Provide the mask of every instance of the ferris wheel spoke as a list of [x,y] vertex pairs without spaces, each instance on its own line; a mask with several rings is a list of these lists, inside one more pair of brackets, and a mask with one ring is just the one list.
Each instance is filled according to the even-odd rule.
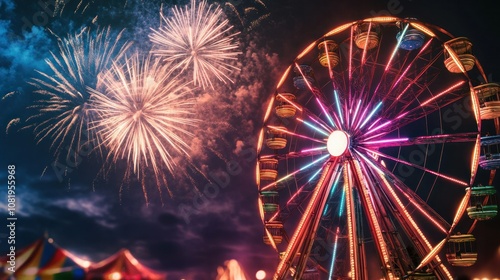
[[327,142],[324,140],[318,139],[307,136],[289,131],[280,127],[271,125],[268,125],[267,127],[280,132],[293,136],[298,137],[309,140],[315,142],[324,144]]
[[383,72],[382,76],[379,80],[377,85],[374,91],[374,96],[376,96],[381,86],[385,80],[385,78],[390,69],[392,65],[393,60],[397,53],[400,48],[400,47],[402,40],[408,29],[409,25],[407,24],[402,31],[402,33],[397,40],[397,43],[392,50],[391,55],[390,55],[388,60],[385,64],[384,72]]
[[319,215],[311,215],[311,213],[323,209],[327,200],[328,194],[333,183],[331,181],[333,177],[332,175],[338,162],[334,162],[328,161],[325,165],[323,174],[317,184],[311,198],[303,215],[297,226],[297,227],[280,262],[276,271],[275,278],[282,279],[285,277],[292,263],[295,263],[294,259],[298,258],[296,266],[296,272],[298,275],[302,275],[310,253],[310,246],[313,242],[315,233],[319,222]]
[[301,206],[310,196],[312,192],[311,187],[314,182],[312,181],[320,174],[323,169],[320,167],[314,172],[312,174],[308,179],[306,183],[299,187],[291,196],[287,201],[282,208],[278,209],[278,211],[268,220],[273,221],[280,217],[284,222],[287,216],[289,216],[292,211],[301,207]]
[[382,219],[380,216],[380,209],[378,209],[375,200],[376,194],[373,193],[374,188],[372,181],[368,180],[363,168],[359,162],[359,160],[350,160],[350,164],[354,174],[354,178],[363,204],[366,209],[368,217],[368,222],[373,236],[376,241],[376,247],[377,247],[381,263],[385,264],[385,268],[387,272],[388,279],[395,279],[394,268],[391,264],[393,262],[390,260],[388,246],[384,237],[383,228],[380,222]]
[[466,82],[462,80],[436,95],[421,102],[419,106],[413,108],[407,111],[401,112],[393,118],[384,122],[383,124],[373,127],[364,133],[365,140],[382,136],[406,126],[436,111],[465,97],[467,94],[456,92],[458,88],[466,84]]
[[428,173],[447,180],[449,181],[465,187],[469,186],[469,183],[452,177],[435,171],[421,166],[401,159],[387,155],[378,151],[373,150],[363,147],[359,147],[359,148],[364,150],[369,153],[371,153],[384,158],[389,159],[395,162],[403,164],[411,167],[416,168]]
[[267,185],[261,188],[262,192],[276,186],[277,184],[282,182],[294,176],[298,173],[303,171],[318,163],[323,161],[329,157],[331,155],[327,154],[326,154],[308,164],[304,165],[298,169],[278,179],[274,182],[270,183]]
[[[416,222],[408,210],[406,205],[404,205],[401,199],[397,194],[395,190],[396,184],[392,184],[386,177],[387,175],[392,174],[382,166],[372,159],[370,159],[357,152],[358,155],[364,158],[366,163],[370,166],[372,171],[379,179],[384,190],[384,193],[388,194],[394,204],[397,208],[399,213],[403,214],[402,218],[396,217],[405,230],[409,233],[411,238],[419,241],[414,243],[415,247],[422,257],[432,254],[433,247],[428,239]],[[436,260],[435,268],[439,268],[435,271],[441,274],[443,278],[453,279],[448,269],[443,264],[439,256],[435,256]],[[404,186],[404,182],[400,184]],[[393,176],[393,179],[398,179]],[[429,262],[433,260],[430,258]]]
[[[399,86],[403,80],[405,80],[410,69],[411,69],[415,66],[417,61],[422,59],[422,56],[435,38],[431,38],[420,48],[419,52],[407,66],[398,77],[396,77],[388,92],[387,91],[387,96],[390,96],[393,90]],[[405,87],[403,91],[399,92],[395,100],[399,100],[400,97],[407,92],[408,88],[415,84],[422,76],[436,61],[441,55],[437,55],[435,58],[429,61],[426,66],[422,67],[421,71],[417,74],[415,78],[411,79],[410,83]]]
[[[389,104],[385,109],[384,113],[390,112],[399,103],[406,102],[413,99],[423,93],[426,85],[434,82],[435,78],[428,79],[427,82],[420,82],[425,73],[426,78],[429,76],[429,69],[442,55],[437,55],[432,59],[427,61],[425,66],[420,67],[420,72],[416,73],[413,77],[408,73],[417,62],[423,60],[422,56],[434,38],[431,38],[421,49],[418,54],[402,73],[399,77],[395,77],[395,80],[391,86],[381,99],[384,101],[392,99],[392,103],[387,103]],[[412,88],[421,88],[418,92],[415,93],[408,91]],[[408,80],[407,86],[400,82]]]
[[419,145],[434,144],[455,143],[472,142],[476,142],[478,132],[469,132],[467,133],[445,134],[437,135],[421,136],[409,138],[399,138],[376,140],[362,141],[361,140],[359,144],[365,147],[370,148],[402,147],[404,146]]
[[[444,233],[447,233],[449,228],[451,228],[451,225],[439,215],[436,211],[429,207],[427,203],[410,188],[396,176],[392,173],[384,166],[379,162],[375,160],[371,157],[368,157],[357,151],[356,152],[357,155],[360,156],[370,169],[372,174],[385,174],[390,180],[392,182],[390,191],[395,202],[398,203],[402,201],[401,197],[405,197],[411,204],[440,230]],[[398,191],[399,195],[395,192]]]

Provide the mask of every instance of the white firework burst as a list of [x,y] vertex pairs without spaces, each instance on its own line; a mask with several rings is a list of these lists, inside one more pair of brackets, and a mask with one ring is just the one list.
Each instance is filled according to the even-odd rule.
[[173,173],[176,157],[189,157],[189,144],[184,140],[194,136],[190,131],[198,123],[193,117],[194,99],[188,84],[182,82],[174,75],[169,65],[162,65],[159,59],[153,59],[150,55],[142,60],[139,54],[135,53],[122,64],[114,63],[110,71],[102,76],[102,89],[98,91],[93,91],[92,102],[92,110],[96,113],[97,117],[92,127],[97,131],[102,143],[109,150],[108,161],[115,163],[125,161],[129,170],[138,177],[147,169],[153,172],[159,186],[165,169]]
[[58,38],[59,54],[52,53],[52,57],[45,60],[51,71],[44,72],[38,71],[41,77],[33,79],[30,83],[36,87],[37,99],[32,107],[37,111],[26,120],[34,127],[35,135],[39,142],[45,139],[51,139],[51,148],[55,150],[56,159],[67,148],[67,158],[72,153],[77,154],[83,146],[95,140],[93,131],[88,128],[92,117],[89,111],[89,101],[91,94],[89,89],[97,86],[99,74],[111,66],[112,61],[121,57],[129,49],[130,43],[120,44],[122,32],[115,35],[110,28],[97,29],[96,33],[87,28],[78,33],[63,39]]
[[219,6],[210,5],[204,0],[197,4],[195,0],[191,0],[191,5],[181,8],[174,6],[171,11],[173,17],[167,17],[161,12],[161,16],[163,25],[156,30],[152,28],[152,33],[149,37],[154,44],[152,53],[160,57],[165,61],[174,63],[174,68],[184,71],[192,70],[192,78],[195,85],[200,85],[204,88],[213,87],[212,78],[224,82],[233,82],[229,73],[239,69],[230,62],[235,61],[239,53],[235,37],[239,33],[231,33],[232,27]]

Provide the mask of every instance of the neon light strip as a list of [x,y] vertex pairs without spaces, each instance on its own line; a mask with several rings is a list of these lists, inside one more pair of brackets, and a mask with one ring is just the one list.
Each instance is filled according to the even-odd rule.
[[339,232],[339,227],[337,227],[336,232],[336,234],[333,249],[332,258],[330,266],[329,276],[328,279],[333,279],[332,276],[333,276],[334,266],[336,258],[337,247],[338,241],[338,237],[340,233]]
[[336,34],[341,32],[345,30],[355,23],[356,22],[352,22],[340,26],[334,29],[333,29],[324,35],[324,37],[328,37]]
[[365,61],[366,58],[365,58],[367,51],[368,42],[370,41],[369,39],[372,25],[372,21],[371,23],[370,21],[367,33],[367,37],[365,41],[365,45],[363,50],[361,62],[361,65],[364,65]]
[[281,94],[278,94],[278,96],[284,100],[298,110],[302,112],[303,109],[298,105],[293,102]]
[[324,135],[328,137],[329,135],[328,133],[321,129],[306,121],[299,118],[295,118],[299,121],[303,123],[309,127]]
[[369,121],[382,105],[382,102],[379,102],[376,106],[371,112],[368,116],[360,126],[359,129],[362,129],[367,122]]
[[[333,196],[333,194],[337,186],[338,182],[340,178],[340,173],[341,172],[337,173],[335,180],[332,185],[331,190],[329,196],[329,201]],[[324,210],[323,215],[323,217],[326,213],[329,206],[329,204],[326,204],[325,210]]]
[[322,123],[320,121],[322,120],[319,120],[315,118],[314,119],[311,115],[307,116],[314,122],[322,128],[329,133],[331,133],[333,130]]
[[[406,76],[406,74],[408,71],[413,65],[413,64],[427,48],[430,44],[432,42],[432,38],[431,40],[427,41],[427,43],[422,47],[417,55],[414,59],[407,67],[400,77],[398,79],[393,85],[390,90],[391,92],[395,87],[400,82],[402,78]],[[396,101],[399,100],[402,95],[409,89],[412,84],[413,86],[413,82],[412,82],[402,91],[401,92],[396,99]]]
[[317,163],[331,156],[329,155],[331,154],[327,154],[323,156],[306,165],[295,171],[285,176],[274,182],[269,184],[262,188],[260,189],[263,191],[268,189],[277,184],[293,176],[299,172],[304,170]]
[[394,22],[399,20],[400,19],[396,17],[382,16],[380,17],[375,17],[364,20],[364,21],[385,23]]
[[341,124],[343,124],[344,123],[342,115],[342,111],[340,105],[340,103],[337,90],[334,90],[334,94],[336,105],[336,106],[340,120],[341,120]]
[[422,107],[445,94],[446,94],[458,87],[464,84],[465,82],[466,81],[461,81],[453,85],[444,91],[434,96],[426,101],[422,103],[421,103],[420,107]]
[[[325,170],[317,184],[317,187],[315,188],[311,198],[297,227],[278,266],[277,270],[274,276],[274,279],[284,279],[284,277],[287,272],[292,260],[295,256],[297,244],[300,243],[301,238],[304,233],[309,227],[304,227],[304,223],[310,225],[312,215],[311,214],[312,209],[316,205],[318,196],[322,188],[320,187],[323,183],[328,172],[331,167],[332,169],[331,163],[326,163]],[[290,257],[291,252],[294,251],[292,256]]]
[[284,82],[292,68],[291,64],[285,71],[283,75],[277,85],[276,89],[280,88],[281,86]]
[[271,113],[273,104],[275,99],[274,95],[269,102],[268,105],[265,115],[263,119],[263,122],[266,122],[269,117]]
[[368,128],[368,130],[369,130],[373,127],[379,122],[381,121],[381,117],[380,117],[373,122],[372,123]]
[[353,54],[352,56],[353,48],[354,28],[354,25],[352,26],[351,27],[350,41],[349,56],[348,74],[349,82],[349,95],[351,95],[351,91],[350,82],[352,79],[352,60]]
[[469,186],[469,184],[465,182],[451,177],[437,172],[421,166],[402,160],[373,150],[368,149],[364,147],[360,146],[360,148],[377,155],[406,165],[417,168],[421,170],[434,175],[448,180],[457,184],[465,186]]
[[300,59],[305,55],[312,49],[316,47],[316,42],[314,42],[312,43],[302,51],[303,52],[299,54],[296,59]]
[[396,143],[401,142],[405,142],[409,140],[409,138],[398,138],[394,139],[386,139],[373,141],[361,142],[360,144],[368,145],[379,144]]
[[268,125],[267,127],[290,135],[295,136],[306,139],[316,142],[324,144],[325,142],[324,140],[320,140],[316,139],[306,136],[289,131],[285,129],[280,128],[275,126]]
[[[379,176],[382,180],[384,184],[389,191],[394,201],[398,204],[400,211],[404,214],[406,218],[414,228],[417,232],[419,236],[423,239],[425,244],[428,248],[430,250],[432,250],[432,246],[411,216],[406,209],[404,205],[398,197],[392,188],[389,182],[385,179],[385,175],[381,172],[377,172]],[[444,265],[443,265],[441,260],[439,256],[436,256],[436,259],[439,264],[440,262],[440,266],[447,275],[448,276],[450,280],[453,279],[450,273]]]
[[333,71],[331,66],[330,55],[329,56],[327,45],[325,41],[323,41],[324,49],[324,50],[327,58],[329,74],[330,79],[334,78],[333,77]]
[[320,106],[322,110],[326,116],[330,123],[333,127],[333,128],[338,127],[334,124],[333,120],[330,115],[325,108],[322,103],[317,97],[316,100]]
[[351,127],[353,127],[358,113],[361,105],[361,100],[358,100],[358,103],[354,112],[354,113],[351,123]]
[[[360,153],[356,151],[358,155],[364,158],[369,165],[373,167],[378,172],[376,172],[382,180],[385,187],[389,190],[388,194],[389,193],[393,199],[392,200],[396,202],[399,207],[399,211],[404,214],[406,218],[417,232],[417,236],[421,237],[428,249],[428,250],[432,250],[432,246],[418,226],[416,222],[413,219],[409,212],[407,211],[405,205],[401,201],[390,184],[385,177],[384,172],[377,167],[373,162],[369,160]],[[453,278],[447,268],[443,265],[441,260],[439,256],[436,256],[436,260],[440,265],[441,269],[443,270],[450,280]]]
[[429,29],[423,25],[415,22],[411,22],[410,24],[417,29],[425,33],[429,36],[432,37],[436,37],[436,35]]
[[[401,191],[405,196],[419,211],[421,213],[425,216],[440,230],[444,233],[447,234],[448,230],[443,227],[441,223],[440,223],[433,217],[418,203],[413,199],[410,195],[403,191]],[[384,174],[386,173],[383,171],[370,160],[367,158],[362,154],[357,151],[355,151],[359,156],[363,158],[365,162],[369,164],[372,168],[376,169],[379,173]]]
[[[354,166],[356,174],[360,184],[359,190],[364,199],[369,217],[370,222],[375,232],[375,236],[382,255],[384,264],[389,264],[390,262],[389,255],[386,242],[385,242],[379,222],[372,199],[368,183],[365,178],[361,169],[359,162],[356,160],[352,161]],[[389,270],[387,271],[389,279],[394,279],[394,275]],[[389,267],[383,266],[387,269]]]
[[303,77],[306,84],[310,91],[314,93],[313,89],[311,85],[308,80],[303,73],[301,68],[296,62],[295,65],[302,77]]
[[481,142],[480,144],[481,139],[481,135],[479,134],[478,133],[476,140],[475,146],[474,147],[471,165],[471,178],[470,185],[473,185],[476,173],[478,168],[478,164],[480,156],[480,148]]
[[326,146],[322,146],[322,147],[311,148],[309,149],[305,149],[299,152],[302,153],[306,153],[310,152],[324,150],[328,148]]
[[347,215],[348,233],[349,241],[350,263],[350,270],[351,276],[350,274],[351,279],[357,279],[357,258],[356,247],[357,239],[355,233],[356,222],[353,217],[354,203],[352,196],[352,186],[350,180],[349,172],[349,168],[346,160],[344,163],[344,191],[346,194],[346,200],[348,201],[346,209],[347,209]]
[[342,217],[344,206],[345,208],[345,189],[343,189],[342,192],[340,204],[339,213],[339,217]]
[[398,38],[397,43],[395,47],[389,60],[389,61],[386,66],[385,71],[389,71],[388,70],[395,55],[401,44],[402,40],[404,37],[406,33],[409,26],[409,24],[406,24],[406,25],[402,32],[400,37]]
[[466,71],[462,63],[458,57],[457,56],[455,52],[446,44],[444,44],[444,46],[447,51],[452,59],[458,67],[459,67],[461,72],[465,74],[466,72]]
[[311,182],[316,176],[317,178],[317,176],[321,171],[321,169],[320,169],[314,173],[309,179],[308,182]]
[[367,131],[364,135],[367,135],[372,133],[392,123],[392,121],[388,121],[372,129]]

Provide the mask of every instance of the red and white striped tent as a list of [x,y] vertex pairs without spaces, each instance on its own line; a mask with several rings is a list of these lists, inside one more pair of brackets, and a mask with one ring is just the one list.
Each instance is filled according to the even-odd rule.
[[116,280],[120,279],[127,280],[161,280],[166,279],[166,274],[155,271],[143,265],[136,259],[132,255],[128,249],[121,249],[120,251],[109,257],[97,263],[94,263],[89,266],[86,275],[86,279],[112,279]]
[[15,273],[9,270],[8,258],[3,257],[0,261],[2,269],[0,275],[0,279],[4,279],[11,278],[27,280],[44,279],[83,279],[85,268],[91,263],[77,257],[53,243],[52,239],[48,238],[41,238],[30,245],[16,252],[15,269]]

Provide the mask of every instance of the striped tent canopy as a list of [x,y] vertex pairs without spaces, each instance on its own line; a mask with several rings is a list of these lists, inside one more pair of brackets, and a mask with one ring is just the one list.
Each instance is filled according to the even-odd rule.
[[92,264],[89,266],[86,278],[89,279],[111,279],[116,280],[120,279],[127,280],[161,280],[166,279],[166,275],[155,271],[143,265],[136,259],[135,259],[128,249],[121,249],[120,251],[109,257],[97,263]]
[[21,280],[54,279],[84,279],[85,268],[90,265],[90,262],[81,259],[77,257],[53,243],[52,239],[48,238],[41,238],[16,253],[16,263],[15,272],[9,271],[8,259],[2,259],[2,278],[5,279],[11,277]]

